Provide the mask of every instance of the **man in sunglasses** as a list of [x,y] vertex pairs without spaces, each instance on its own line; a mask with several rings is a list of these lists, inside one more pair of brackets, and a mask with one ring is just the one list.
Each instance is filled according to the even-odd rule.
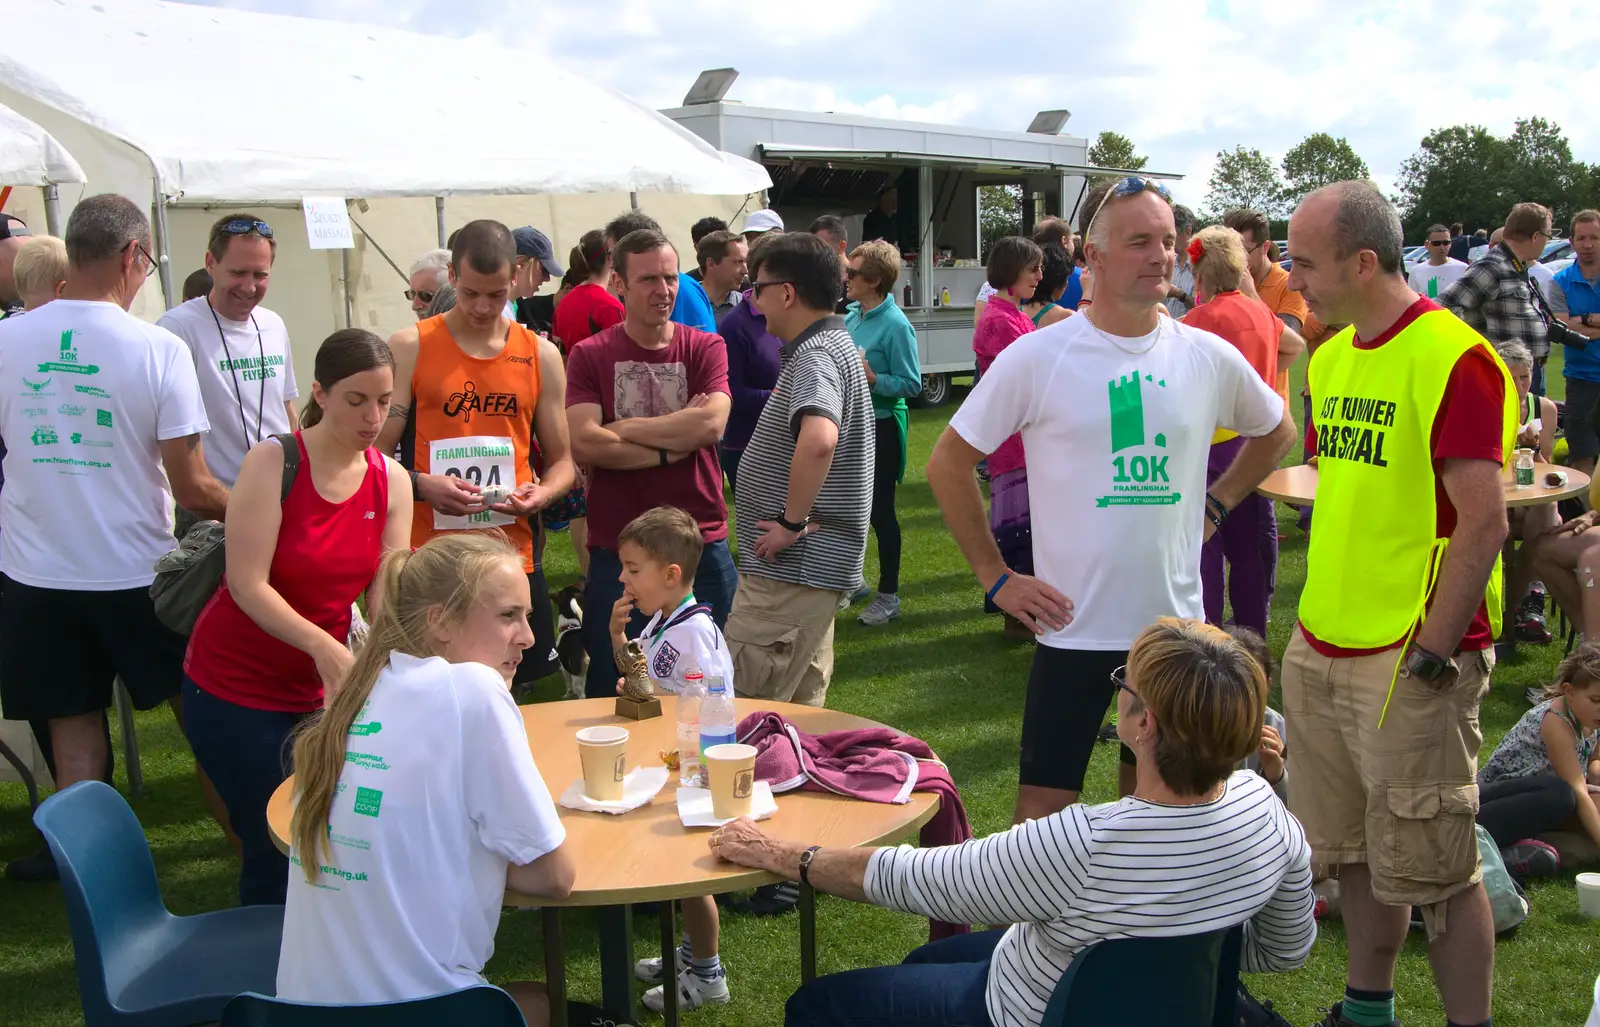
[[1440,294],[1466,272],[1468,265],[1449,256],[1452,240],[1449,228],[1440,224],[1435,224],[1428,229],[1426,240],[1427,259],[1412,266],[1408,278],[1410,289],[1431,299],[1437,300]]
[[[231,489],[247,451],[266,436],[291,432],[299,425],[294,403],[298,396],[289,337],[283,318],[261,305],[267,293],[277,245],[271,226],[253,214],[228,214],[213,224],[203,262],[213,284],[208,293],[169,310],[156,322],[184,341],[192,355],[211,428],[207,440],[207,457],[212,473]],[[196,521],[194,514],[179,507],[174,530],[181,538]]]
[[408,277],[408,287],[404,294],[418,320],[423,319],[438,290],[449,283],[450,250],[441,248],[429,251],[412,264]]

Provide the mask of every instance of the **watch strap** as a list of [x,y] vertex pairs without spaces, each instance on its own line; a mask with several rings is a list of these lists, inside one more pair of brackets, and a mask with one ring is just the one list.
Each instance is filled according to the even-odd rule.
[[809,887],[809,867],[816,853],[821,849],[821,845],[812,845],[805,849],[799,858],[799,873],[800,883]]
[[781,512],[775,519],[778,524],[790,532],[798,533],[804,530],[810,521],[809,516],[797,522],[789,521]]

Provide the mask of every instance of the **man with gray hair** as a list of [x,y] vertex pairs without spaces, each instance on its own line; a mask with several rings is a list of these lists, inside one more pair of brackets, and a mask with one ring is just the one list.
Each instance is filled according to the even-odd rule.
[[1347,990],[1321,1027],[1393,1025],[1395,964],[1415,905],[1422,907],[1436,982],[1449,1023],[1463,1027],[1489,1022],[1494,933],[1474,835],[1479,702],[1488,689],[1499,615],[1499,552],[1508,527],[1500,472],[1517,427],[1516,388],[1481,336],[1434,302],[1411,291],[1403,274],[1400,219],[1374,182],[1356,181],[1331,185],[1306,196],[1290,220],[1291,283],[1322,322],[1351,324],[1317,349],[1309,364],[1319,481],[1298,624],[1283,658],[1282,683],[1289,735],[1297,740],[1296,770],[1319,785],[1293,791],[1290,799],[1318,861],[1336,868],[1348,938]]
[[435,249],[427,252],[411,265],[408,275],[408,286],[404,297],[409,301],[418,320],[425,318],[429,306],[438,290],[449,284],[449,266],[452,252],[448,249]]
[[[165,700],[177,714],[186,640],[158,621],[149,593],[155,563],[175,544],[168,528],[167,480],[179,504],[205,518],[223,519],[229,494],[206,467],[201,443],[209,424],[189,350],[173,333],[132,316],[127,309],[155,267],[147,218],[136,203],[109,193],[80,200],[65,227],[69,270],[60,298],[19,319],[0,322],[0,435],[10,443],[0,504],[0,707],[6,720],[48,720],[58,789],[103,775],[108,756],[104,719],[119,675],[138,709],[150,709]],[[8,875],[39,878],[54,874],[46,851],[8,866]]]
[[1173,318],[1182,318],[1197,305],[1194,293],[1195,282],[1193,269],[1188,257],[1187,248],[1196,229],[1197,221],[1191,210],[1183,205],[1174,203],[1173,210],[1174,223],[1177,234],[1175,242],[1175,256],[1170,284],[1164,304]]

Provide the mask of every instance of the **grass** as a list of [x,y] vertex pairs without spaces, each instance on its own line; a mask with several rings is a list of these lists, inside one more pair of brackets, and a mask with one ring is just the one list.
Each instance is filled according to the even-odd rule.
[[[980,615],[981,593],[945,530],[921,470],[953,407],[913,412],[908,476],[897,497],[904,531],[903,619],[884,629],[866,629],[849,616],[838,619],[837,667],[828,705],[888,723],[928,740],[949,764],[978,835],[1008,827],[1014,791],[1023,689],[1032,648],[1002,642],[998,620]],[[133,803],[148,835],[163,892],[171,909],[184,915],[233,904],[235,863],[198,795],[190,752],[168,713],[158,710],[137,717],[148,794]],[[1495,1020],[1502,1027],[1581,1023],[1586,1014],[1597,962],[1594,925],[1579,918],[1570,874],[1532,887],[1530,920],[1497,947]],[[0,880],[0,1021],[17,1027],[81,1023],[69,936],[58,888]],[[723,947],[736,1000],[731,1006],[694,1013],[690,1021],[707,1026],[781,1024],[783,1001],[799,983],[797,923],[792,917],[758,920],[728,915],[723,920]],[[822,896],[819,905],[819,967],[824,972],[896,962],[927,937],[923,919]],[[1326,925],[1306,967],[1292,974],[1251,977],[1248,984],[1259,997],[1272,999],[1293,1024],[1309,1023],[1343,992],[1344,932],[1336,921]],[[1485,755],[1524,710],[1522,691],[1550,679],[1560,646],[1524,648],[1495,672],[1493,693],[1484,705]],[[538,917],[524,913],[506,913],[487,975],[496,982],[541,975],[542,957]],[[1305,570],[1305,539],[1293,526],[1292,511],[1280,510],[1284,534],[1269,642],[1280,653],[1287,640]],[[1422,941],[1413,935],[1401,959],[1397,983],[1401,1018],[1409,1024],[1443,1023]],[[567,914],[570,994],[597,999],[599,983],[595,919],[581,910]],[[0,784],[0,854],[7,858],[31,851],[36,843],[21,785]],[[1095,751],[1084,798],[1099,803],[1115,798],[1115,748],[1104,744]],[[553,583],[576,576],[570,545],[557,535],[546,552]],[[655,953],[656,924],[644,918],[635,927],[640,954]],[[1562,381],[1556,353],[1550,370],[1557,395]],[[540,698],[556,698],[553,684]]]

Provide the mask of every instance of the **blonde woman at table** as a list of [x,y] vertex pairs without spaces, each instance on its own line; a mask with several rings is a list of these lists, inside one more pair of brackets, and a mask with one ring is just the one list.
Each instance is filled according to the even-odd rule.
[[[1543,596],[1530,594],[1529,589],[1536,576],[1528,542],[1561,523],[1557,503],[1534,505],[1508,510],[1511,536],[1526,541],[1515,559],[1509,584],[1511,595],[1518,603],[1515,628],[1519,640],[1546,645],[1553,639],[1543,614]],[[1525,344],[1512,342],[1498,347],[1497,352],[1509,371],[1518,391],[1519,424],[1517,447],[1535,449],[1539,461],[1552,463],[1558,414],[1554,402],[1531,392],[1534,360]]]
[[[502,534],[472,532],[440,535],[418,549],[386,555],[379,573],[381,601],[367,641],[325,712],[300,734],[294,749],[298,802],[292,828],[291,871],[277,983],[278,996],[303,1003],[360,1004],[417,999],[478,984],[490,955],[505,890],[560,900],[570,894],[575,876],[558,813],[530,753],[522,718],[508,688],[533,634],[527,622],[531,595],[519,554]],[[531,1027],[548,1023],[548,1004],[542,984],[515,983],[506,985]]]
[[1163,618],[1135,639],[1126,664],[1110,676],[1118,692],[1118,734],[1138,755],[1134,793],[1115,803],[1073,806],[990,837],[938,848],[821,849],[772,837],[746,818],[711,834],[712,853],[736,864],[801,879],[840,897],[959,923],[1011,923],[1012,927],[943,939],[914,950],[902,964],[826,975],[801,987],[786,1003],[786,1027],[848,1023],[895,1027],[938,1023],[1001,1027],[1038,1027],[1057,982],[1078,952],[1104,939],[1195,934],[1243,925],[1243,968],[1250,972],[1291,970],[1303,964],[1315,939],[1309,846],[1300,827],[1259,774],[1234,768],[1259,749],[1268,684],[1263,669],[1234,638],[1200,621]]

